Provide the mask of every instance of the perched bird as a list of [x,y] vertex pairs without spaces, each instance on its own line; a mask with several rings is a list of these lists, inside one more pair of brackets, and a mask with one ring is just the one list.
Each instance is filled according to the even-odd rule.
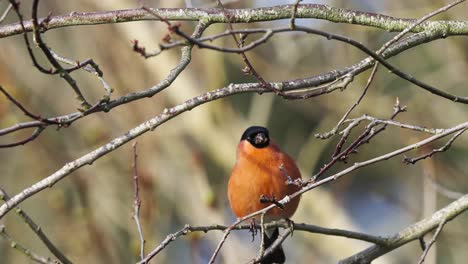
[[[277,201],[299,190],[298,186],[287,182],[301,179],[300,172],[295,162],[289,155],[284,152],[270,139],[268,129],[258,126],[253,126],[246,129],[242,136],[237,148],[237,158],[236,163],[231,173],[228,185],[228,198],[232,209],[235,215],[240,218],[271,205],[260,201],[260,197],[266,197]],[[283,219],[289,219],[295,212],[299,203],[300,197],[296,197],[286,204],[283,209],[276,207],[266,213],[264,219],[267,222]],[[278,247],[275,251],[264,259],[261,263],[265,264],[272,263],[285,263],[285,256],[282,248]],[[278,227],[273,230],[267,230],[264,240],[264,246],[266,250],[277,238],[279,234]]]

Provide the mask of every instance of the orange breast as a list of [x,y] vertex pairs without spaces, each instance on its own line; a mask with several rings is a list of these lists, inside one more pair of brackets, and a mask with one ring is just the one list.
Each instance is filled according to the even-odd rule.
[[[287,178],[279,168],[282,164],[285,172],[294,180],[302,177],[293,159],[283,152],[272,142],[266,148],[255,148],[247,142],[241,141],[238,147],[237,154],[237,160],[230,177],[228,185],[228,196],[231,208],[237,217],[241,217],[269,206],[271,204],[260,203],[259,198],[263,195],[270,197],[274,197],[278,200],[299,190],[299,187],[292,185],[286,185]],[[278,207],[271,210],[266,214],[268,221],[289,218],[293,215],[297,208],[300,198],[297,197],[285,205],[284,211]]]

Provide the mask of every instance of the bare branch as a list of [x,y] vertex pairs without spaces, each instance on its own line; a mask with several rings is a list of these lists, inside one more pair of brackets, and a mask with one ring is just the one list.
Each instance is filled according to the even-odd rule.
[[265,254],[265,236],[266,232],[265,223],[265,213],[262,213],[260,217],[260,222],[261,240],[259,252],[257,258],[263,258]]
[[[128,94],[104,104],[98,104],[85,112],[77,112],[66,115],[48,118],[45,120],[60,122],[59,127],[67,126],[87,115],[102,111],[107,112],[114,108],[127,103],[144,98],[153,96],[168,87],[186,67],[190,61],[190,56],[191,46],[182,48],[182,54],[180,63],[172,70],[168,76],[159,83],[154,86],[142,91]],[[332,71],[319,75],[307,78],[295,80],[290,80],[279,83],[269,83],[269,87],[275,87],[276,90],[288,91],[297,90],[310,87],[316,87],[315,93],[308,93],[308,97],[320,96],[331,92],[341,88],[341,84],[322,87],[317,86],[330,82],[334,82],[339,78],[351,72],[360,73],[366,70],[372,66],[372,60],[368,58],[356,64],[342,69]],[[427,33],[413,35],[405,40],[395,44],[382,54],[382,58],[389,58],[402,52],[408,49],[430,41],[445,37],[445,35],[438,31],[425,32]],[[0,129],[0,136],[8,134],[12,132],[26,128],[43,126],[43,122],[38,121],[19,123],[11,127]],[[235,84],[235,88],[240,88],[247,92],[257,92],[261,93],[269,91],[260,84],[254,83]],[[193,35],[195,37],[203,32],[203,30],[210,24],[199,23]]]
[[296,1],[293,6],[289,26],[292,29],[294,29],[295,25],[295,21],[298,7],[299,3],[303,0],[296,0]]
[[464,196],[446,206],[436,212],[432,215],[418,222],[407,227],[389,238],[386,245],[374,245],[352,256],[342,260],[339,262],[340,264],[361,263],[369,263],[373,260],[393,250],[410,242],[418,239],[425,234],[440,226],[442,222],[448,222],[468,209],[468,195],[464,195]]
[[322,139],[326,139],[334,135],[335,135],[339,128],[348,117],[353,110],[358,106],[366,94],[373,80],[378,68],[378,64],[376,63],[373,68],[371,73],[365,86],[361,94],[356,101],[346,112],[332,130],[328,132],[320,134],[316,134],[315,137]]
[[[221,9],[176,8],[151,8],[161,17],[167,20],[200,21],[210,16],[210,22],[217,23],[247,23],[285,19],[291,19],[295,5],[280,5],[280,6],[246,9],[226,9],[227,13],[227,18]],[[302,18],[322,19],[337,23],[352,23],[358,25],[373,27],[388,31],[395,32],[401,31],[413,24],[415,20],[409,19],[399,18],[372,13],[333,7],[325,5],[313,4],[298,4],[295,19]],[[160,20],[140,8],[132,9],[110,11],[79,13],[81,12],[75,12],[65,15],[51,17],[44,31],[62,27],[85,25],[93,25],[148,20]],[[414,33],[423,32],[429,29],[437,31],[444,31],[447,36],[468,34],[468,23],[465,21],[434,21],[430,22],[426,22],[411,30]],[[0,38],[20,34],[24,31],[19,23],[0,26]],[[25,21],[24,26],[26,31],[32,31],[32,21]],[[273,12],[276,16],[270,16]]]
[[[375,236],[358,232],[349,231],[347,230],[326,228],[314,225],[302,223],[293,223],[293,230],[298,231],[310,232],[311,233],[328,235],[342,237],[364,241],[376,244],[386,244],[386,237]],[[211,231],[223,231],[229,228],[230,226],[221,225],[199,226],[194,226],[186,225],[185,227],[178,231],[169,235],[153,250],[146,256],[145,261],[147,261],[163,250],[167,245],[181,236],[184,236],[192,232],[201,232],[205,233]],[[282,228],[286,229],[291,227],[291,224],[284,221],[275,221],[277,222],[264,223],[264,229],[275,228]],[[236,225],[230,230],[250,230],[253,226],[249,224],[242,225]],[[255,226],[256,229],[261,229],[261,226]],[[144,261],[140,261],[139,263],[144,263]],[[149,258],[150,254],[151,258]]]
[[34,0],[32,7],[32,16],[33,32],[34,40],[39,47],[45,55],[48,60],[53,66],[54,68],[64,80],[68,83],[75,93],[83,108],[80,112],[88,109],[92,107],[87,101],[83,95],[75,80],[71,76],[68,71],[66,71],[54,57],[51,53],[49,48],[42,39],[40,31],[42,26],[50,20],[46,18],[40,25],[38,21],[37,15],[39,0]]
[[[17,213],[30,228],[38,237],[55,257],[59,260],[64,264],[71,264],[72,262],[54,245],[43,231],[41,227],[35,223],[29,215],[20,208],[18,207],[17,206],[16,211]],[[1,188],[0,189],[0,198],[5,201],[9,200],[10,198],[8,194]]]
[[10,3],[8,6],[0,17],[0,24],[3,23],[3,22],[7,16],[9,12],[10,12],[13,7],[12,3],[11,5]]
[[[406,28],[389,41],[384,44],[375,54],[381,55],[386,49],[399,40],[407,33],[409,32],[417,26],[430,18],[455,6],[465,1],[466,0],[460,0],[445,6],[439,9],[424,16],[413,23],[413,24]],[[337,131],[341,125],[344,121],[354,109],[361,101],[365,95],[377,71],[379,63],[376,62],[361,95],[358,99],[353,106],[351,106],[348,110],[333,129],[327,133],[321,134],[317,134],[316,137],[323,139],[329,138],[330,136],[335,135]],[[352,71],[347,75],[354,75]],[[296,6],[299,2],[299,0],[296,2]],[[289,26],[293,29],[295,27]],[[342,78],[346,76],[345,74]],[[293,20],[290,22],[293,23]]]
[[405,156],[402,161],[406,164],[414,164],[419,161],[426,158],[431,157],[435,154],[437,153],[444,152],[449,149],[454,141],[462,134],[467,130],[465,128],[454,135],[453,135],[447,143],[441,147],[436,149],[434,149],[430,152],[418,157],[414,158],[410,158]]
[[33,252],[21,244],[16,241],[8,234],[4,225],[0,225],[0,236],[1,236],[9,242],[11,247],[17,250],[26,256],[33,261],[38,263],[47,264],[54,264],[55,262],[47,258],[41,256],[34,252]]
[[444,218],[439,224],[437,229],[435,233],[430,241],[426,246],[423,253],[420,258],[418,262],[418,264],[420,264],[424,263],[425,258],[427,255],[430,249],[435,242],[437,238],[442,230],[443,226],[446,224],[446,220]]
[[226,240],[230,233],[233,228],[238,224],[237,221],[235,223],[226,228],[223,232],[223,236],[209,260],[208,264],[213,264],[217,256]]
[[34,140],[35,139],[40,135],[45,128],[46,127],[40,126],[38,126],[30,136],[24,139],[11,143],[0,144],[0,148],[9,148],[23,145]]
[[293,230],[292,226],[288,228],[286,228],[283,233],[278,236],[278,237],[269,248],[265,250],[264,254],[257,257],[253,260],[248,263],[261,263],[262,259],[263,260],[269,255],[274,252],[275,249],[279,247],[290,234],[292,234]]
[[140,241],[140,259],[143,260],[145,256],[144,252],[145,240],[143,234],[139,216],[140,214],[141,200],[139,196],[139,186],[138,182],[137,163],[137,142],[132,143],[133,151],[133,171],[134,193],[134,212],[132,217],[134,220],[137,227],[138,232]]
[[81,69],[82,69],[86,71],[95,75],[102,84],[106,93],[101,100],[106,102],[110,100],[110,97],[113,91],[113,90],[109,84],[105,81],[103,77],[103,73],[100,69],[98,64],[93,61],[92,59],[88,59],[82,62],[77,61],[73,61],[69,59],[63,57],[59,55],[52,50],[50,49],[49,51],[56,60],[71,65],[75,66],[64,70],[69,73],[76,70]]
[[[66,115],[56,117],[46,118],[36,121],[19,123],[8,128],[0,129],[0,136],[12,133],[27,128],[35,128],[42,130],[35,133],[40,133],[47,124],[57,124],[58,128],[71,125],[74,122],[88,115],[98,112],[107,112],[116,107],[137,100],[144,98],[151,97],[170,86],[172,83],[187,66],[191,60],[191,53],[192,47],[190,44],[189,46],[183,47],[180,61],[170,72],[167,77],[155,85],[145,90],[128,94],[108,102],[104,98],[98,103],[91,108],[84,112],[77,112]],[[209,25],[202,22],[200,22],[197,26],[193,34],[195,38],[200,35],[205,29]],[[24,140],[13,144],[9,144],[8,147],[24,144],[36,138],[38,134],[33,138],[29,138],[29,140]],[[99,74],[99,71],[95,68],[94,70]]]

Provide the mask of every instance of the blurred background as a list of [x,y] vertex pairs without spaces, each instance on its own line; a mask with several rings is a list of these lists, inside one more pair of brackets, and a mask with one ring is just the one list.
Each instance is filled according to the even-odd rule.
[[[268,126],[273,139],[296,160],[305,178],[311,177],[330,158],[338,139],[318,140],[313,134],[329,131],[360,95],[370,71],[359,76],[345,91],[301,101],[288,101],[271,94],[245,94],[233,96],[198,107],[138,138],[138,172],[140,177],[141,217],[147,253],[169,235],[186,225],[231,224],[235,219],[227,202],[226,187],[229,173],[235,161],[236,146],[244,129],[253,124]],[[458,139],[449,151],[413,165],[404,165],[399,157],[367,167],[304,195],[293,220],[326,227],[346,229],[378,235],[392,234],[430,214],[454,200],[435,190],[431,179],[453,191],[466,193],[467,149],[468,137],[464,135]],[[136,227],[131,217],[133,208],[132,153],[131,144],[127,144],[89,166],[83,167],[54,186],[23,202],[21,206],[42,228],[54,243],[75,263],[132,263],[138,260],[139,241]],[[34,141],[24,146],[0,150],[0,184],[11,196],[53,173],[65,164],[89,152],[170,107],[202,93],[235,83],[254,82],[255,78],[243,75],[241,56],[194,48],[192,62],[169,88],[153,97],[118,107],[107,113],[94,114],[60,130],[49,128]],[[91,58],[98,63],[107,81],[115,90],[113,98],[150,87],[165,78],[180,58],[180,50],[173,49],[147,61],[131,50],[131,40],[136,39],[149,50],[156,48],[168,29],[164,23],[147,21],[107,25],[69,27],[47,31],[43,36],[47,44],[62,56],[81,61]],[[367,56],[350,46],[318,37],[298,34],[283,34],[247,54],[256,68],[267,81],[281,81],[313,76],[356,63]],[[55,116],[75,112],[78,105],[70,88],[61,78],[42,74],[33,68],[21,35],[0,39],[0,84],[33,112],[46,116]],[[397,120],[427,127],[445,128],[466,121],[468,107],[436,97],[400,79],[381,68],[366,96],[351,117],[367,114],[388,119],[397,96],[408,109]],[[450,37],[413,48],[390,60],[394,65],[443,90],[463,96],[468,68],[468,40],[462,37]],[[364,242],[296,231],[284,244],[289,263],[334,263],[369,246]],[[222,235],[220,231],[187,235],[176,240],[154,258],[153,263],[206,263]],[[342,1],[313,1],[338,7],[374,12],[402,18],[418,18],[448,3],[442,0]],[[458,217],[445,227],[426,263],[463,263],[468,256],[467,214]],[[76,1],[43,0],[40,6],[40,16],[85,12],[136,8],[141,5],[134,0]],[[389,128],[349,160],[350,164],[383,154],[423,139],[426,135],[394,128]],[[375,50],[396,34],[368,27],[331,23],[319,20],[298,20],[304,25],[351,37]],[[217,263],[245,263],[257,254],[259,239],[251,243],[248,231],[233,232],[221,251]],[[12,237],[30,249],[48,257],[50,253],[13,210],[1,222]],[[378,259],[374,263],[415,263],[422,252],[417,241]],[[101,84],[93,75],[81,71],[72,73],[87,98],[97,101],[104,93]],[[0,127],[4,128],[29,119],[1,95],[0,100]],[[29,259],[10,247],[4,239],[0,239],[0,263],[31,263]],[[145,5],[151,7],[213,7],[215,1],[147,1]],[[239,8],[270,6],[295,1],[231,1],[226,7]],[[467,5],[463,4],[434,19],[467,20]],[[31,130],[0,138],[0,144],[28,137]],[[273,27],[290,23],[285,21],[250,24],[241,27]],[[21,7],[26,18],[30,19],[30,2],[22,0]],[[222,32],[227,25],[214,25],[205,34]],[[190,33],[195,23],[182,22],[182,31]],[[2,25],[15,22],[17,17],[12,11]],[[214,42],[220,45],[232,45],[232,38]],[[430,151],[429,147],[409,154],[414,156]],[[338,164],[330,173],[345,168],[347,164]],[[4,11],[9,1],[0,1],[0,10]],[[35,49],[42,63],[47,63],[39,50]]]

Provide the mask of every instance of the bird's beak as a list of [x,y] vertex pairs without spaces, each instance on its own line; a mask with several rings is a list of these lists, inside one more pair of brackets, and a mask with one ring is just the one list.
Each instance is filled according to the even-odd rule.
[[255,144],[259,145],[260,144],[266,143],[267,142],[267,138],[265,134],[263,133],[259,133],[255,136],[254,140]]

